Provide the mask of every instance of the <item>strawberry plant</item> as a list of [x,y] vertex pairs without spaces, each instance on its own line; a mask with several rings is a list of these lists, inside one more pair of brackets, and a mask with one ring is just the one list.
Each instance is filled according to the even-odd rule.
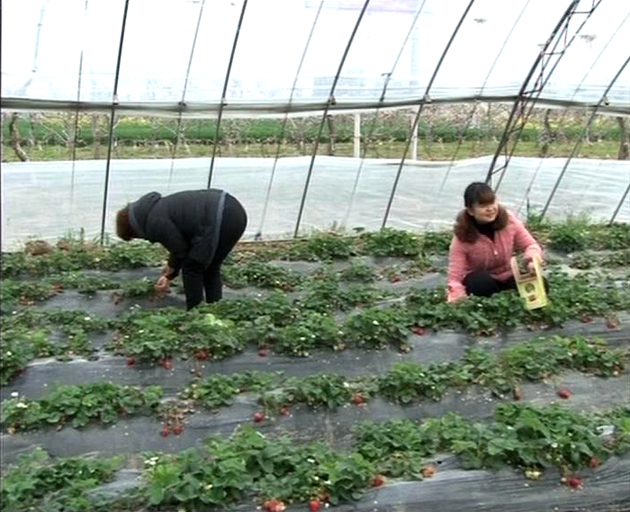
[[[23,329],[11,328],[3,329],[2,336],[2,347],[0,350],[0,382],[3,386],[7,384],[24,370],[29,361],[35,357],[36,352],[31,340],[41,335],[42,331],[35,332]],[[46,334],[44,331],[43,335],[45,338]]]
[[181,341],[179,349],[192,357],[201,350],[206,350],[208,359],[221,359],[242,351],[245,345],[238,336],[233,322],[229,320],[222,320],[209,313],[196,312],[186,318],[182,318],[177,328]]
[[26,252],[16,252],[3,255],[2,262],[2,276],[7,277],[15,277],[23,275],[38,276],[62,272],[92,269],[116,271],[126,268],[151,267],[160,265],[168,256],[165,250],[160,244],[153,244],[140,240],[103,246],[82,240],[76,241],[60,240],[57,246],[44,254],[33,255]]
[[136,298],[146,298],[155,296],[155,282],[146,278],[133,281],[125,281],[120,288],[119,293],[121,297]]
[[427,232],[422,234],[421,239],[423,252],[430,254],[447,254],[449,251],[453,236],[453,232],[449,230],[447,231]]
[[164,314],[160,315],[153,315],[140,311],[130,315],[119,328],[119,340],[120,350],[128,356],[134,356],[141,359],[147,359],[153,361],[171,358],[178,351],[181,336],[175,329],[173,316]]
[[382,349],[392,344],[399,347],[406,347],[411,324],[407,313],[399,308],[391,307],[386,309],[370,308],[349,317],[344,326],[345,339],[349,344],[372,349]]
[[334,233],[331,232],[327,233],[317,233],[306,239],[295,241],[283,257],[290,260],[321,261],[327,261],[341,259],[347,259],[355,254],[354,242],[352,238],[347,237]]
[[396,363],[379,381],[379,391],[383,396],[405,404],[424,398],[430,398],[438,401],[443,395],[450,382],[450,365],[446,364],[440,366],[425,368],[416,363]]
[[290,379],[285,385],[283,391],[284,396],[287,403],[304,403],[312,407],[320,406],[324,406],[330,409],[334,409],[341,405],[349,403],[352,393],[349,385],[346,381],[343,376],[332,374],[321,374],[298,379]]
[[286,294],[279,291],[275,291],[263,298],[259,297],[243,297],[224,299],[215,303],[203,305],[198,308],[202,312],[210,312],[221,318],[231,320],[235,322],[248,321],[252,321],[264,316],[268,317],[273,324],[279,326],[290,325],[297,318],[298,311],[288,298]]
[[245,372],[245,373],[226,375],[214,375],[192,384],[185,389],[181,394],[181,398],[193,400],[209,410],[214,410],[220,407],[231,405],[234,397],[238,394],[246,392],[261,392],[271,386],[274,380],[274,375],[255,372]]
[[585,225],[580,222],[568,222],[565,224],[556,224],[552,225],[549,233],[550,239],[550,247],[556,250],[568,253],[585,250],[588,245],[588,232]]
[[420,254],[422,247],[421,239],[416,235],[403,230],[398,230],[391,228],[384,228],[377,232],[370,232],[361,234],[360,239],[363,245],[362,249],[362,253],[378,257],[412,257]]
[[333,274],[327,274],[321,278],[309,281],[304,286],[306,294],[295,302],[295,306],[300,310],[313,311],[321,313],[330,313],[336,311],[345,311],[357,306],[372,305],[385,295],[378,288],[362,285],[349,286],[346,290],[342,289],[338,277]]
[[593,250],[610,250],[614,251],[621,250],[627,250],[630,243],[630,224],[616,223],[614,224],[589,224],[587,228],[589,233],[589,248]]
[[294,355],[305,356],[315,349],[323,347],[334,348],[338,346],[343,333],[340,330],[335,320],[325,315],[315,312],[306,312],[292,325],[283,327],[276,330],[274,334],[273,345],[274,350],[280,353],[285,353]]
[[630,266],[630,250],[625,249],[604,254],[600,254],[591,252],[581,252],[571,256],[570,267],[586,270],[591,269],[597,266],[600,267],[614,268],[619,267],[626,267]]
[[88,491],[113,480],[116,472],[122,465],[122,457],[104,458],[90,458],[78,457],[58,459],[51,459],[45,451],[37,447],[32,453],[20,456],[18,462],[3,473],[3,483],[0,494],[3,509],[18,512],[32,510],[86,511],[95,510],[99,502],[89,497]]
[[346,281],[354,281],[366,283],[370,283],[375,281],[377,277],[377,271],[370,265],[360,260],[352,260],[350,266],[344,269],[340,273],[340,279]]
[[195,450],[187,450],[176,455],[164,455],[150,459],[145,472],[146,486],[142,492],[150,506],[164,506],[184,504],[192,508],[227,506],[244,498],[245,492],[251,485],[251,478],[248,473],[243,459],[236,456],[234,447],[228,442],[209,442],[209,450],[200,453]]
[[119,286],[117,282],[106,277],[101,277],[93,275],[89,275],[83,272],[68,272],[45,279],[53,285],[57,286],[61,289],[76,289],[79,293],[90,296],[94,294],[96,291],[114,289]]
[[160,386],[150,386],[143,389],[106,383],[58,386],[47,396],[38,400],[30,400],[18,397],[5,400],[2,404],[2,425],[10,431],[27,430],[48,425],[56,425],[60,428],[70,423],[74,428],[82,427],[91,422],[97,421],[106,424],[115,422],[119,416],[141,412],[148,413],[154,412],[159,405],[163,392]]
[[36,302],[46,300],[60,292],[59,289],[47,283],[18,280],[3,279],[2,284],[2,308],[4,309],[19,305],[27,306],[32,305]]
[[224,266],[223,271],[223,276],[225,284],[232,288],[242,288],[248,286],[253,286],[261,288],[266,288],[277,289],[285,291],[291,291],[302,281],[302,276],[296,272],[279,267],[271,264],[258,261],[252,261],[244,265],[238,265]]

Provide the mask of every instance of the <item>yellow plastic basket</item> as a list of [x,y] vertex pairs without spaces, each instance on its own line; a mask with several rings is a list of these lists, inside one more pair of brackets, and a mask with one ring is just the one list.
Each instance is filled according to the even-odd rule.
[[523,298],[526,309],[531,310],[542,308],[548,305],[548,299],[542,275],[541,261],[539,257],[535,256],[533,260],[535,272],[534,275],[528,273],[521,273],[516,257],[511,258],[511,265],[519,294]]

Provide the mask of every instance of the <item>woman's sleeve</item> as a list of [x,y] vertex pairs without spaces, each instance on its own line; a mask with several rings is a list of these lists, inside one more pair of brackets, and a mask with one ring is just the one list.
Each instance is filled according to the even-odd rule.
[[455,302],[467,296],[466,289],[463,282],[468,270],[466,254],[464,246],[457,237],[453,237],[450,248],[449,257],[448,282],[447,287],[447,298],[448,302]]

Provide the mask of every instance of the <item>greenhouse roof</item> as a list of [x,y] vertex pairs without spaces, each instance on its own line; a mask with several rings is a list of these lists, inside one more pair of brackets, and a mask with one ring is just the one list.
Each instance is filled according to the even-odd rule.
[[8,0],[3,3],[2,38],[2,108],[14,110],[112,110],[127,113],[212,117],[295,114],[405,107],[431,102],[487,101],[514,102],[525,97],[550,107],[587,107],[618,115],[630,114],[630,69],[627,50],[630,39],[630,3],[623,0],[513,0],[509,2],[497,0],[274,0],[173,0]]

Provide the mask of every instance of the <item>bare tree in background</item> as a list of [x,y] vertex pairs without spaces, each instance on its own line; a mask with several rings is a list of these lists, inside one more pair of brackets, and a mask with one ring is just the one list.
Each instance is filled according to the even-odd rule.
[[327,118],[327,123],[329,134],[329,141],[328,154],[333,157],[336,153],[336,129],[334,121],[334,117],[328,113]]
[[627,123],[625,118],[618,116],[616,118],[620,128],[620,145],[618,155],[618,160],[627,160],[629,157],[629,143]]
[[20,161],[25,162],[29,161],[29,158],[27,154],[22,148],[20,143],[19,122],[19,116],[17,112],[14,112],[11,116],[11,120],[9,125],[11,140],[11,144],[16,154]]
[[546,109],[543,120],[543,124],[544,130],[539,139],[540,146],[539,157],[546,157],[549,151],[549,147],[551,143],[555,138],[550,122],[551,109]]
[[101,158],[101,131],[100,114],[94,114],[91,116],[92,122],[92,131],[94,148],[93,149],[93,158],[97,160]]

